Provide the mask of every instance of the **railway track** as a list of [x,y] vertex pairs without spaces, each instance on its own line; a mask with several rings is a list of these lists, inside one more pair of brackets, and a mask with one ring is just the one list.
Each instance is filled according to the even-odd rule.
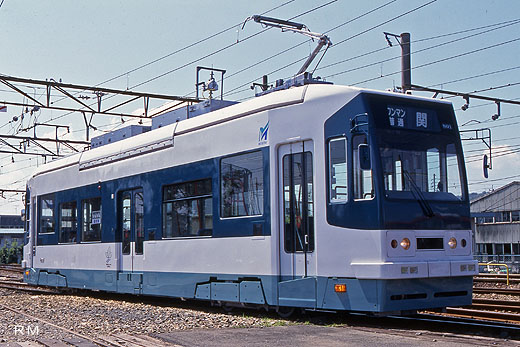
[[5,279],[0,279],[0,288],[2,288],[20,291],[43,294],[57,294],[61,293],[61,291],[53,288],[45,287],[32,286],[18,280]]
[[0,271],[8,272],[12,273],[21,274],[19,275],[23,274],[24,269],[19,265],[5,264],[0,264]]
[[46,319],[0,304],[0,308],[10,311],[32,321],[37,321],[42,324],[49,326],[62,332],[70,337],[65,337],[60,341],[36,337],[33,341],[44,346],[60,346],[65,344],[79,347],[86,346],[119,347],[137,347],[162,346],[174,346],[161,340],[152,337],[144,336],[134,336],[121,333],[108,336],[96,337],[88,336],[53,323],[50,320]]
[[398,322],[401,321],[407,322],[403,325],[408,329],[414,329],[416,326],[418,330],[426,329],[443,333],[454,333],[471,334],[513,339],[517,340],[520,339],[520,325],[509,323],[499,319],[477,318],[470,315],[464,314],[444,313],[427,311],[410,317],[404,316],[390,316],[388,318]]
[[[494,336],[500,336],[506,333],[508,337],[520,338],[520,302],[512,301],[474,298],[471,306],[461,308],[449,307],[442,312],[427,311],[412,317],[388,317],[393,320],[412,319],[418,322],[427,322],[440,331],[448,324],[452,325],[454,331],[458,329],[457,326],[462,326],[466,329],[478,331],[483,327],[493,332]],[[133,336],[122,334],[92,338],[59,326],[47,320],[0,304],[2,308],[38,321],[67,333],[75,338],[64,340],[67,344],[78,345],[83,345],[87,342],[99,346],[110,346],[114,347],[127,346],[146,346],[155,345],[161,342],[164,346],[164,341],[157,340],[152,342],[154,338],[145,336]],[[4,288],[32,293],[45,294],[63,294],[62,290],[45,287],[37,287],[21,282],[21,277],[17,280],[0,280],[0,288]],[[478,287],[474,289],[474,293],[485,294],[491,293],[509,295],[520,295],[520,289],[498,288],[488,288]],[[22,273],[23,269],[14,267],[12,272]],[[0,270],[6,270],[5,266],[0,266]]]
[[[471,308],[483,310],[505,310],[509,312],[513,312],[520,313],[520,302],[518,301],[501,300],[487,299],[483,299],[473,298]],[[518,315],[519,319],[520,322],[520,315]]]
[[473,293],[476,294],[498,294],[515,296],[519,296],[520,294],[520,289],[510,288],[503,288],[483,287],[477,287],[473,288]]
[[[517,324],[520,330],[520,301],[473,298],[472,305],[464,307],[447,307],[442,312],[438,311],[434,311],[430,313],[446,316],[452,316],[480,320],[491,320],[496,322],[511,323]],[[499,294],[506,294],[509,292],[515,292],[515,295],[520,295],[520,291],[511,289],[499,289]],[[489,288],[479,292],[492,293],[497,293],[497,289]]]
[[[474,277],[474,282],[493,283],[507,283],[507,275],[505,274],[480,273],[480,274]],[[520,283],[520,274],[509,274],[509,283],[512,284],[516,284]]]
[[[475,299],[472,307],[464,308],[449,308],[444,312],[431,312],[423,313],[410,317],[370,317],[369,315],[355,314],[344,315],[338,314],[330,314],[327,320],[335,321],[339,319],[338,323],[342,324],[362,326],[381,326],[412,330],[428,330],[443,333],[447,332],[464,334],[469,333],[477,335],[483,333],[488,336],[495,337],[520,339],[520,315],[509,313],[488,311],[494,309],[504,309],[505,304],[511,305],[511,311],[518,312],[520,308],[520,303],[516,305],[506,301]],[[140,347],[158,345],[168,346],[165,342],[155,337],[141,335],[135,336],[119,333],[112,335],[91,337],[59,326],[49,319],[41,318],[33,314],[8,307],[0,304],[0,308],[24,316],[28,319],[37,321],[42,325],[46,325],[63,332],[70,336],[61,340],[69,345],[84,346],[89,345],[119,347],[123,346],[130,347]],[[12,289],[40,293],[61,293],[49,288],[40,288],[30,286],[18,281],[0,281],[0,285]],[[56,341],[42,341],[40,343],[47,346],[55,346]],[[487,310],[479,310],[479,306]],[[127,297],[121,297],[122,301]]]

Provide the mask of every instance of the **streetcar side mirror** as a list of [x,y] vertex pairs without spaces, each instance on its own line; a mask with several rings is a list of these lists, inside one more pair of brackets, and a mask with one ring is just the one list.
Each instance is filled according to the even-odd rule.
[[488,179],[488,168],[489,170],[488,156],[486,155],[484,155],[483,160],[483,172],[484,178]]
[[360,144],[358,147],[358,152],[360,168],[363,170],[370,170],[371,168],[370,149],[368,145],[369,144]]

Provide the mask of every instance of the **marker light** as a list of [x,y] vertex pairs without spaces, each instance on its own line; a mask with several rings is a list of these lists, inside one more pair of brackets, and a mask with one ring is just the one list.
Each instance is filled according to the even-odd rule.
[[451,249],[452,249],[456,248],[457,244],[457,242],[455,238],[453,237],[449,239],[448,244]]
[[30,274],[29,270],[26,270],[25,273],[26,276],[29,276],[29,272]]
[[334,288],[335,292],[346,292],[346,284],[335,284]]
[[407,238],[403,238],[403,239],[400,244],[403,249],[408,250],[410,247],[410,240]]
[[393,239],[391,242],[391,247],[395,249],[396,247],[397,249],[398,244],[397,240]]

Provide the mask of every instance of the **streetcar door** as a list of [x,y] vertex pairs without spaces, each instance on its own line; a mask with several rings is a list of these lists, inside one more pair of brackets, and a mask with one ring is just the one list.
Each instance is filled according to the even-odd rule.
[[25,227],[24,246],[23,248],[24,252],[23,256],[22,267],[29,268],[33,268],[33,258],[35,251],[36,242],[35,241],[35,231],[36,219],[35,215],[36,207],[36,197],[31,197],[28,192],[26,196],[25,213]]
[[120,271],[127,272],[143,272],[144,249],[143,245],[144,239],[144,202],[142,189],[135,189],[126,191],[120,193],[119,198],[119,230],[121,242],[121,258]]
[[282,281],[316,275],[314,235],[314,189],[313,166],[313,141],[306,141],[283,145],[278,149],[279,191],[279,230],[280,252],[280,280]]

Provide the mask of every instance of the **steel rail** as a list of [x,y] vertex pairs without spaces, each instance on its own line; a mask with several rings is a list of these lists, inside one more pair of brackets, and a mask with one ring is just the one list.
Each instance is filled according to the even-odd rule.
[[520,283],[520,279],[518,278],[511,279],[511,277],[509,280],[505,278],[490,278],[476,277],[472,280],[475,282],[480,283],[499,283],[512,284],[516,284]]
[[52,294],[57,294],[61,291],[48,287],[32,286],[20,281],[10,280],[0,280],[0,288],[22,291],[27,292],[37,293]]
[[[9,265],[4,264],[0,265],[0,271],[5,271],[14,272],[23,273],[24,269],[19,266],[13,265]],[[25,192],[25,190],[8,190],[0,189],[0,191],[13,192]]]
[[446,307],[446,313],[460,316],[469,317],[477,319],[482,318],[497,320],[503,322],[511,322],[520,323],[520,315],[518,314],[502,312],[498,312],[485,310],[479,310],[467,308],[460,308]]
[[503,288],[483,287],[477,287],[473,288],[473,293],[478,294],[499,294],[508,295],[519,296],[520,294],[520,289],[508,288]]
[[[502,274],[484,273],[480,273],[480,274],[473,276],[476,278],[506,278],[507,276],[506,274]],[[510,272],[509,277],[512,278],[520,278],[520,274],[511,274]]]
[[41,318],[27,313],[2,304],[0,304],[0,307],[4,309],[15,313],[38,321],[62,331],[81,338],[103,347],[124,347],[124,346],[113,341],[108,341],[104,339],[100,338],[93,338],[63,327],[55,324],[46,319]]

